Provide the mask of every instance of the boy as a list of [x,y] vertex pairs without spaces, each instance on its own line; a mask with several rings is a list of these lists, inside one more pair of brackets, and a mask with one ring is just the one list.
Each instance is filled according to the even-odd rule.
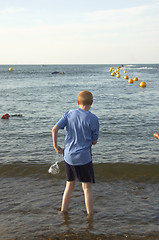
[[[93,214],[93,206],[92,187],[92,183],[95,183],[94,176],[91,153],[91,147],[97,143],[99,132],[99,125],[98,118],[93,114],[89,110],[93,102],[93,96],[91,92],[87,91],[83,91],[78,94],[78,102],[79,108],[75,110],[71,110],[65,113],[63,116],[52,129],[53,143],[55,149],[57,153],[64,154],[66,174],[67,179],[62,201],[61,212],[67,212],[69,205],[71,194],[74,188],[76,180],[82,182],[82,186],[84,193],[85,203],[88,216],[89,215]],[[57,144],[58,130],[63,128],[66,127],[66,132],[65,145],[64,150]]]

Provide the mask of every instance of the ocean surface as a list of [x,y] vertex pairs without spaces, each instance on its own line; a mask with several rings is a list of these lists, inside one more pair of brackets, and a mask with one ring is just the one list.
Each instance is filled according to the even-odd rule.
[[[147,65],[124,64],[124,68],[120,69],[120,78],[111,75],[109,71],[110,67],[116,68],[121,65],[105,64],[97,65],[0,65],[0,118],[3,114],[10,113],[10,119],[0,119],[0,236],[0,240],[65,239],[146,239],[159,239],[159,141],[153,137],[154,132],[159,132],[159,64]],[[92,218],[87,218],[81,184],[77,183],[71,199],[69,214],[65,215],[60,213],[61,200],[65,184],[65,175],[63,158],[55,153],[52,144],[51,129],[66,111],[78,108],[77,101],[77,94],[83,90],[90,90],[94,96],[94,102],[90,111],[98,116],[100,125],[100,134],[98,144],[92,147],[96,183],[93,187],[94,195],[94,214]],[[60,130],[59,135],[59,145],[64,146],[65,130]],[[138,77],[139,81],[130,84],[124,78],[125,74],[131,78]],[[57,161],[54,174],[48,173],[49,167]],[[146,81],[146,88],[139,87],[142,81]],[[64,74],[51,74],[55,71],[66,73]],[[8,71],[9,67],[13,67],[13,71]]]

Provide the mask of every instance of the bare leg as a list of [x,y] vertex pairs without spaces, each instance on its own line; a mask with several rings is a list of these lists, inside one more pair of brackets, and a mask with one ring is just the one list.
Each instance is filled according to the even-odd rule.
[[87,213],[89,215],[93,214],[93,200],[92,187],[92,183],[88,182],[86,183],[82,183],[82,187],[84,192],[85,202]]
[[67,180],[66,185],[63,196],[61,210],[62,212],[66,212],[68,209],[70,201],[72,191],[73,191],[75,185],[75,181],[68,181]]

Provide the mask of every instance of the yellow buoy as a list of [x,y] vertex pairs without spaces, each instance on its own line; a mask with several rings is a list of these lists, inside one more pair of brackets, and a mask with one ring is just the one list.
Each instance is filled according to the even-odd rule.
[[140,83],[140,87],[146,87],[146,81],[145,83],[144,81]]
[[132,84],[134,82],[133,79],[129,79],[128,83]]
[[112,71],[111,76],[114,76],[115,74],[115,72],[113,72]]
[[113,68],[111,67],[109,71],[110,72],[112,72]]
[[11,67],[10,66],[9,71],[13,71],[13,68]]
[[125,73],[127,73],[126,69],[124,72]]
[[120,74],[117,74],[116,77],[119,78],[120,78]]
[[125,77],[124,75],[124,79],[127,79],[130,78],[126,75]]
[[138,77],[136,77],[135,76],[134,81],[138,81]]

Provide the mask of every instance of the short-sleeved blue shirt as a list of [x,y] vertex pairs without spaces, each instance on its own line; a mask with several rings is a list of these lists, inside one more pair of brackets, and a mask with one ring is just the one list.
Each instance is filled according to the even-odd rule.
[[81,108],[75,110],[71,110],[65,113],[62,118],[58,121],[56,125],[61,129],[64,129],[66,126],[66,134],[64,152],[64,159],[68,164],[76,166],[79,165],[83,165],[89,163],[92,159],[91,155],[91,151],[92,141],[96,141],[98,139],[99,131],[99,125],[98,118],[93,114],[89,111],[82,110]]

